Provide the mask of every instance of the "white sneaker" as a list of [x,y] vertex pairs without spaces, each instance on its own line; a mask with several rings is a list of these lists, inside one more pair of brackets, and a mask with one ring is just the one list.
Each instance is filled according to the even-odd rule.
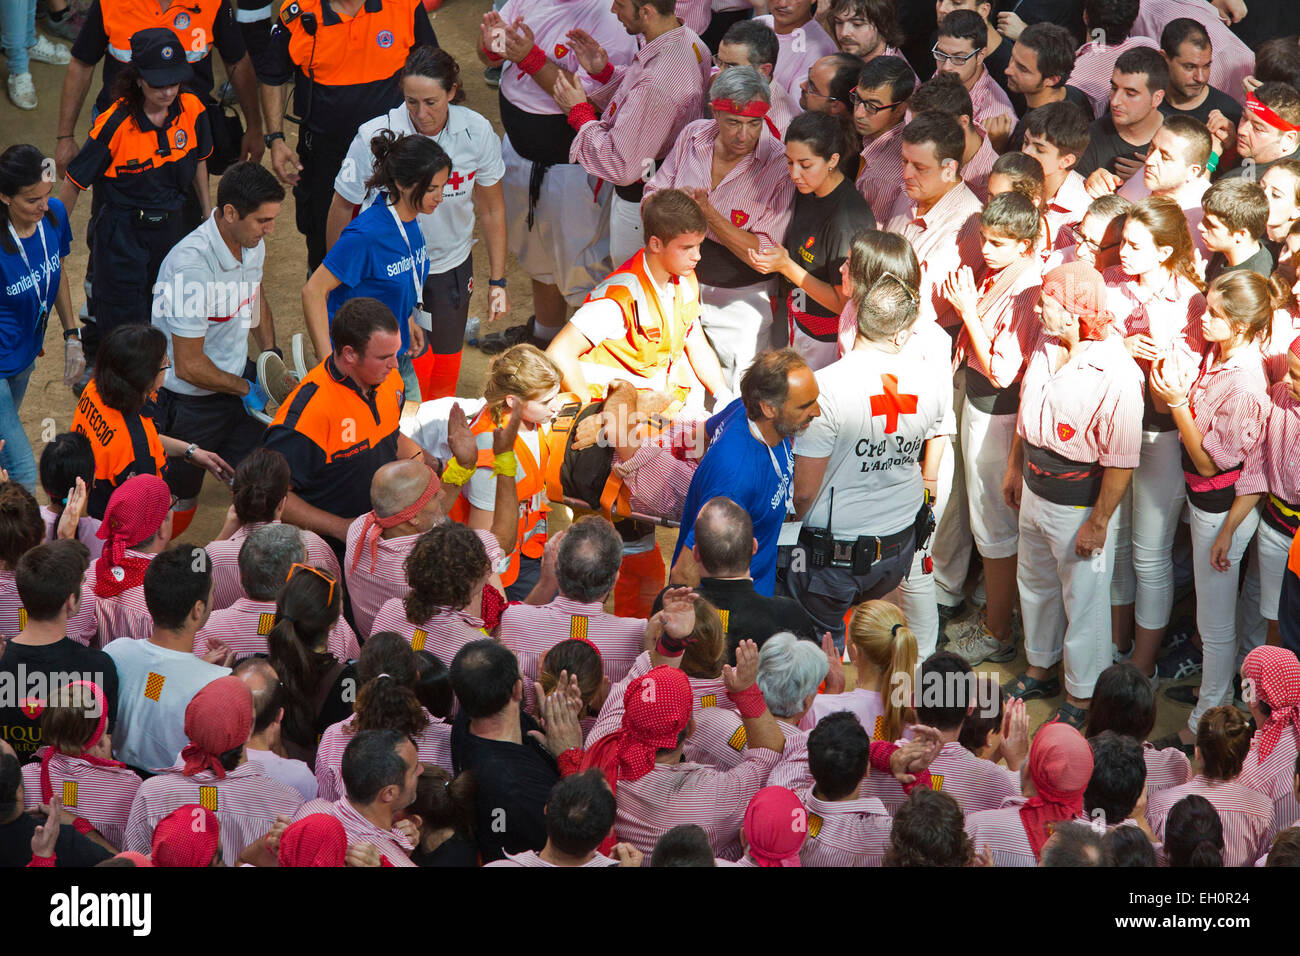
[[8,90],[9,96],[14,105],[20,109],[27,110],[35,110],[38,104],[35,90],[30,72],[21,74],[11,74],[8,78]]
[[28,48],[28,55],[31,60],[54,65],[68,65],[71,57],[69,47],[55,43],[42,34],[38,34],[38,38],[35,44]]
[[947,650],[965,659],[972,667],[984,662],[1003,663],[1013,660],[1017,655],[1014,643],[1002,644],[983,625],[982,621],[977,621],[971,629],[950,640]]

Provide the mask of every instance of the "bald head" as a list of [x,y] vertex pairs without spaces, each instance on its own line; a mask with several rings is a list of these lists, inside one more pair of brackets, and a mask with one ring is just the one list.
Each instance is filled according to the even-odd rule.
[[705,503],[696,519],[695,534],[697,558],[705,575],[711,577],[739,577],[747,575],[755,549],[752,521],[747,511],[729,498],[720,495]]
[[407,508],[417,501],[426,489],[429,479],[429,468],[419,460],[402,460],[389,463],[381,467],[373,477],[370,490],[370,497],[373,509],[378,517],[387,518]]
[[231,672],[243,681],[252,694],[254,703],[254,718],[253,735],[260,734],[281,717],[284,696],[281,683],[275,670],[266,658],[258,657],[249,657],[239,662]]

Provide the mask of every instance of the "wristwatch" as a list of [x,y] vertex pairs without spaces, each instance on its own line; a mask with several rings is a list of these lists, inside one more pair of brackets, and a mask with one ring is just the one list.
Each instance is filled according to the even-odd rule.
[[493,287],[506,288],[507,286],[507,279],[504,277],[499,279],[489,279],[489,285]]
[[283,131],[276,132],[264,135],[264,145],[269,149],[273,141],[278,140],[285,140],[285,135]]
[[75,327],[77,328],[63,330],[63,335],[65,342],[74,338],[80,340],[81,335],[80,332],[80,327]]
[[191,443],[187,449],[183,460],[190,461],[199,449],[196,443]]

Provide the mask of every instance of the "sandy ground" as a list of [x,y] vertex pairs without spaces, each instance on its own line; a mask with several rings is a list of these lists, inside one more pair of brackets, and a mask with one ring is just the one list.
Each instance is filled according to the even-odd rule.
[[[304,331],[299,294],[307,273],[304,241],[295,229],[292,194],[283,205],[274,234],[269,238],[265,285],[275,319],[278,343],[285,346],[294,332]],[[461,63],[466,106],[483,114],[501,131],[496,90],[487,86],[474,52],[482,13],[489,7],[485,0],[450,0],[431,17],[440,42]],[[21,413],[36,454],[50,436],[69,427],[74,410],[74,395],[62,383],[62,347],[58,322],[50,322],[45,357],[38,361]],[[5,128],[4,143],[29,142],[53,156],[63,68],[34,62],[31,67],[40,105],[34,113],[17,110],[5,97],[0,97],[0,122]],[[210,477],[205,483],[198,513],[184,539],[204,544],[218,533],[230,500],[228,490]],[[79,202],[73,216],[74,245],[67,263],[74,309],[80,308],[84,298],[81,281],[85,271],[87,254],[84,239],[90,202]],[[513,310],[499,325],[522,324],[532,312],[530,283],[511,254],[507,270]],[[457,393],[462,396],[480,396],[489,357],[474,348],[466,348]],[[480,245],[475,256],[475,290],[470,314],[486,317],[487,255]],[[1156,737],[1173,731],[1185,723],[1188,709],[1161,696]],[[1005,665],[981,665],[980,670],[998,673],[1006,680],[1025,669],[1023,650],[1017,660]],[[1035,701],[1029,705],[1034,726],[1051,716],[1059,701]],[[676,532],[661,530],[658,537],[666,560],[671,556]],[[90,125],[89,101],[75,129],[80,142]],[[296,126],[285,124],[289,142],[296,145]],[[224,79],[217,59],[218,84]],[[553,525],[568,524],[563,515]]]

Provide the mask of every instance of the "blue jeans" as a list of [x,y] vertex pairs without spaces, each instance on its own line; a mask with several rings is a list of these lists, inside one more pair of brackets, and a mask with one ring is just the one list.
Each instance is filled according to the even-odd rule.
[[0,464],[8,471],[10,479],[22,485],[34,494],[36,490],[37,470],[32,448],[18,413],[34,368],[34,362],[24,370],[7,378],[0,378],[0,437],[5,443],[0,455]]
[[36,44],[35,16],[36,0],[3,0],[0,4],[0,44],[3,48],[8,59],[8,69],[11,76],[29,72],[28,48]]

